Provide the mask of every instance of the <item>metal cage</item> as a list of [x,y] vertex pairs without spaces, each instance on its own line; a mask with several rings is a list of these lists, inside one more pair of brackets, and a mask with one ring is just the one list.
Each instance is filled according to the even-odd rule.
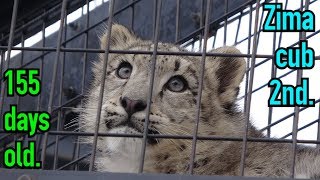
[[[253,118],[258,117],[261,122],[259,126],[261,131],[266,134],[266,138],[257,138],[247,137],[246,133],[241,138],[212,136],[197,136],[197,128],[199,121],[199,108],[192,136],[151,135],[145,130],[142,135],[130,136],[143,138],[144,150],[148,137],[184,139],[192,140],[194,149],[198,140],[231,141],[242,141],[241,171],[243,175],[247,142],[254,142],[291,143],[294,158],[297,144],[307,144],[314,146],[320,144],[320,126],[319,93],[311,94],[315,101],[315,107],[306,107],[276,108],[268,107],[263,93],[269,95],[268,80],[275,77],[285,79],[294,80],[293,84],[300,84],[302,76],[313,76],[302,70],[277,70],[273,62],[274,51],[281,46],[293,47],[298,45],[300,39],[315,42],[319,35],[320,30],[318,26],[315,32],[281,32],[267,33],[262,31],[262,25],[267,15],[261,10],[262,3],[277,2],[282,2],[286,9],[299,10],[315,8],[319,4],[318,0],[302,0],[298,7],[291,6],[292,1],[284,0],[200,0],[196,1],[146,0],[78,0],[46,1],[30,7],[24,0],[15,0],[10,3],[10,8],[3,12],[5,19],[1,21],[0,35],[1,75],[7,68],[39,68],[41,73],[42,91],[38,97],[24,96],[5,97],[5,84],[1,76],[0,111],[1,117],[9,108],[9,104],[17,104],[19,111],[47,111],[52,115],[50,132],[38,133],[35,137],[31,138],[24,134],[11,134],[4,131],[1,122],[0,127],[0,159],[3,159],[3,151],[8,147],[12,146],[15,140],[20,140],[26,143],[33,139],[37,145],[37,159],[42,161],[44,171],[36,170],[0,169],[0,175],[6,179],[27,178],[51,179],[58,177],[62,179],[73,178],[113,179],[136,178],[190,178],[203,179],[210,178],[238,178],[251,179],[244,177],[220,177],[192,176],[193,163],[190,167],[190,175],[176,175],[120,174],[85,172],[73,172],[77,171],[93,171],[93,164],[95,159],[97,136],[127,136],[122,134],[117,135],[105,133],[86,133],[77,131],[77,123],[73,128],[65,129],[65,125],[69,124],[79,114],[72,110],[81,106],[86,89],[90,86],[92,62],[96,60],[101,53],[115,53],[144,54],[153,55],[152,63],[156,61],[156,55],[185,55],[202,57],[202,61],[207,56],[228,56],[228,55],[206,52],[211,49],[226,45],[233,45],[242,48],[242,53],[234,56],[246,58],[247,66],[246,75],[242,84],[238,99],[246,118],[247,123],[243,128],[248,128],[249,115],[256,114]],[[124,51],[104,49],[99,49],[98,36],[102,32],[105,25],[112,26],[112,22],[123,24],[130,28],[138,35],[145,39],[151,39],[156,45],[159,41],[173,43],[190,50],[190,52],[159,52],[156,48],[152,51]],[[94,136],[93,146],[89,147],[79,143],[80,136]],[[320,49],[312,44],[311,46],[316,52],[316,60],[319,60],[318,53]],[[314,132],[312,136],[305,137],[305,133],[300,135],[304,130]],[[195,148],[190,154],[190,162],[194,162]],[[319,92],[319,86],[313,85],[310,89]],[[263,113],[264,118],[260,118],[262,114],[256,113],[258,109],[264,109]],[[142,158],[139,171],[142,172],[144,163]],[[150,80],[150,90],[154,82],[153,76]],[[315,68],[309,71],[317,71],[317,61]],[[292,171],[295,163],[293,158],[292,163]],[[149,98],[148,103],[150,107],[151,100]],[[276,135],[280,138],[270,138]],[[253,101],[261,98],[261,101]],[[102,108],[100,103],[98,110]]]

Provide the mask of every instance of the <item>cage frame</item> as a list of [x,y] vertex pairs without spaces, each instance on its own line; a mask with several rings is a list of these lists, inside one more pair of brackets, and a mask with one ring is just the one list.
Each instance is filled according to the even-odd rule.
[[[197,140],[235,141],[239,141],[243,143],[243,150],[241,154],[241,175],[244,175],[244,165],[247,142],[266,142],[289,143],[293,144],[292,151],[292,157],[295,157],[296,149],[298,143],[320,144],[320,134],[318,130],[318,140],[297,140],[297,132],[313,124],[318,122],[319,126],[320,110],[318,119],[301,128],[298,128],[299,113],[308,107],[301,108],[296,106],[293,113],[275,122],[271,123],[271,119],[268,123],[268,126],[261,130],[268,130],[268,137],[264,138],[249,138],[246,133],[242,138],[211,136],[201,136],[197,135],[197,131],[200,117],[200,108],[201,96],[197,95],[197,110],[196,123],[194,127],[194,132],[192,136],[186,136],[158,135],[148,134],[147,131],[152,93],[149,87],[148,102],[145,125],[145,130],[142,135],[102,133],[95,131],[95,133],[73,132],[67,132],[59,129],[45,133],[41,151],[42,162],[45,162],[45,156],[48,145],[48,135],[56,135],[55,146],[55,157],[57,158],[58,148],[57,144],[59,144],[60,136],[68,135],[77,136],[90,136],[94,135],[95,138],[92,152],[81,157],[71,162],[61,167],[57,167],[57,159],[54,162],[54,169],[59,170],[76,163],[87,157],[91,156],[89,171],[93,170],[96,149],[97,137],[100,136],[126,137],[136,137],[143,138],[143,147],[142,156],[145,152],[146,141],[148,137],[161,138],[186,139],[192,139],[193,150],[190,156],[190,163],[194,161],[196,145]],[[54,69],[52,76],[52,81],[53,87],[50,93],[48,112],[52,114],[56,114],[55,120],[60,125],[61,117],[61,110],[76,101],[80,101],[83,96],[84,89],[80,95],[74,98],[64,104],[62,104],[60,95],[59,107],[54,109],[53,104],[54,92],[56,81],[58,64],[60,60],[60,55],[66,52],[97,53],[105,53],[107,58],[109,53],[126,54],[148,54],[152,55],[152,75],[150,80],[151,88],[153,83],[157,55],[178,55],[201,56],[201,63],[202,67],[200,84],[198,94],[202,94],[203,69],[206,56],[219,56],[223,57],[230,56],[230,54],[214,53],[206,53],[207,43],[202,47],[203,52],[165,52],[157,51],[156,46],[158,42],[159,30],[159,23],[161,4],[162,0],[156,0],[158,10],[155,16],[154,37],[155,47],[153,51],[134,51],[102,49],[88,49],[88,30],[94,26],[89,26],[89,9],[87,14],[86,29],[78,34],[85,34],[85,48],[70,48],[64,47],[68,42],[81,35],[75,36],[63,42],[64,30],[66,25],[67,9],[67,0],[62,1],[60,18],[61,20],[58,33],[57,47],[44,47],[45,41],[43,40],[43,47],[24,47],[23,43],[25,38],[22,33],[22,47],[14,47],[14,36],[19,0],[14,0],[14,4],[10,32],[8,39],[8,45],[0,45],[2,58],[7,50],[7,60],[4,65],[0,70],[8,69],[10,61],[10,52],[14,50],[29,51],[42,51],[43,54],[28,63],[31,63],[38,60],[43,60],[46,53],[56,52]],[[257,54],[258,40],[261,27],[258,27],[259,21],[259,12],[256,12],[254,24],[255,27],[252,35],[249,31],[250,36],[253,35],[253,53],[231,55],[234,57],[241,57],[251,59],[251,65],[247,69],[247,91],[246,96],[240,98],[246,98],[245,112],[246,116],[246,123],[245,128],[248,132],[248,129],[251,97],[252,93],[267,85],[265,85],[253,90],[254,67],[261,65],[254,61],[258,58],[266,58],[262,63],[273,58],[273,55]],[[292,116],[294,117],[293,131],[292,133],[293,139],[276,139],[270,138],[270,128]],[[206,8],[206,17],[204,25],[194,32],[190,33],[191,36],[200,32],[204,31],[204,38],[207,42],[210,26],[215,22],[209,22],[210,8]],[[110,0],[110,8],[111,16],[106,18],[109,27],[112,27],[112,17],[122,10],[132,7],[134,3],[138,3],[140,0],[133,1],[129,4],[119,11],[114,11],[114,0]],[[254,1],[257,11],[261,8],[260,0],[253,1],[249,0],[243,7],[239,7],[237,10],[250,5],[250,13],[252,16],[253,6]],[[16,172],[23,173],[30,173],[35,175],[41,172],[48,173],[46,171],[3,170],[9,174]],[[318,34],[320,29],[308,36],[307,37],[305,32],[300,33],[300,39],[305,40],[314,35]],[[231,16],[226,9],[222,18],[226,22],[222,25],[227,26],[227,18]],[[301,2],[301,9],[308,9],[311,0],[306,0],[306,3]],[[180,31],[176,30],[176,42],[179,44],[189,38],[186,37],[181,39],[177,38]],[[301,84],[302,70],[297,70],[297,84]],[[4,99],[4,95],[5,83],[3,82],[1,88],[1,92],[0,103]],[[292,158],[291,177],[293,178],[295,163],[295,158]],[[142,173],[144,161],[142,157],[140,164],[139,172]],[[66,176],[72,176],[73,172],[62,172]],[[193,174],[193,163],[191,163],[189,174]],[[44,23],[42,27],[43,32],[42,37],[45,40],[44,30],[46,25]],[[103,97],[103,90],[104,86],[101,86],[100,93]],[[61,81],[59,87],[61,93],[63,85]],[[53,173],[61,174],[61,171],[49,172],[49,174]],[[2,111],[3,103],[0,104],[0,115]],[[118,174],[120,178],[125,177],[125,174]],[[211,3],[211,0],[207,0],[207,7]],[[97,130],[99,127],[99,117],[97,120]],[[145,175],[132,175],[138,178]],[[4,140],[7,136],[2,136],[0,140]],[[319,103],[320,99],[316,99],[315,104]],[[175,23],[179,24],[179,18],[177,18]],[[91,172],[82,174],[90,176]],[[177,6],[177,14],[179,14],[179,6]],[[21,64],[22,68],[29,64]],[[271,74],[276,75],[273,68]],[[87,8],[90,1],[86,0]],[[320,56],[316,56],[315,59],[319,60]],[[81,77],[84,85],[85,78]],[[272,108],[270,108],[269,116],[272,112]],[[101,112],[101,103],[98,106]],[[275,37],[273,42],[275,50]],[[2,129],[0,134],[5,133]],[[101,114],[98,109],[97,114]],[[20,138],[15,135],[15,139]],[[178,5],[181,1],[177,0]],[[228,0],[224,1],[228,4]],[[48,12],[44,12],[44,16]],[[109,28],[109,35],[111,31]],[[63,77],[63,70],[61,75]]]

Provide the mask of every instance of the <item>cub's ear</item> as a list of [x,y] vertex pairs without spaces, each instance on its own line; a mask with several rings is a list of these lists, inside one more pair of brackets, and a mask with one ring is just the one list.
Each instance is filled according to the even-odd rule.
[[[246,62],[244,58],[238,57],[233,57],[229,56],[231,57],[214,57],[213,61],[217,61],[215,73],[219,83],[218,90],[220,102],[221,102],[223,107],[227,109],[231,108],[234,103],[235,103],[239,90],[239,86],[244,76],[246,68]],[[230,54],[242,54],[239,50],[234,47],[222,47],[222,48],[215,49],[215,50],[211,52]]]
[[[112,49],[119,49],[122,47],[123,47],[130,42],[138,39],[131,31],[124,26],[119,24],[114,23],[111,27],[112,28],[111,30],[110,45]],[[104,31],[103,35],[100,38],[101,49],[106,49],[108,38],[107,32],[109,27],[107,27]]]

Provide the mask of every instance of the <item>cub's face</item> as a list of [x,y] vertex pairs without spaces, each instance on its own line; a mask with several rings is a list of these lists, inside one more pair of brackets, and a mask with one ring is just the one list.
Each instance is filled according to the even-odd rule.
[[[103,102],[102,119],[106,131],[115,132],[115,133],[122,132],[131,133],[133,132],[142,133],[146,115],[148,96],[150,90],[151,66],[151,61],[152,57],[148,55],[121,54],[112,56],[108,63],[106,81],[106,88],[104,89],[105,97]],[[157,63],[154,75],[154,81],[151,101],[151,105],[149,119],[150,125],[149,132],[156,134],[165,134],[171,132],[169,128],[176,124],[180,124],[185,121],[192,122],[195,117],[194,113],[196,108],[196,101],[198,86],[198,67],[189,57],[167,56],[157,56],[156,63]],[[153,45],[146,43],[147,44],[134,46],[127,49],[132,50],[139,50],[152,51]],[[179,49],[173,46],[161,44],[159,48],[160,51],[178,51]],[[99,92],[99,86],[95,91]]]
[[[120,134],[143,134],[147,112],[148,96],[152,92],[150,108],[148,134],[185,135],[191,135],[196,117],[200,70],[200,63],[201,57],[162,55],[157,55],[154,76],[154,81],[152,91],[150,83],[152,75],[152,56],[145,54],[109,54],[108,58],[105,80],[101,82],[103,63],[106,59],[105,55],[101,55],[93,70],[95,78],[93,85],[89,93],[84,111],[81,115],[81,124],[86,132],[94,132],[98,105],[100,87],[101,83],[105,83],[100,122],[99,131]],[[229,62],[223,62],[224,58],[208,57],[206,61],[205,75],[201,102],[200,133],[215,134],[214,126],[224,114],[232,108],[237,94],[238,88],[244,73],[244,62],[236,58],[230,58]],[[127,172],[133,172],[137,170],[142,145],[140,138],[127,138],[99,137],[97,146],[99,153],[97,160],[100,170],[118,171],[123,172],[122,167]],[[143,41],[136,37],[123,26],[115,24],[113,25],[110,39],[111,49],[139,51],[153,51],[154,45],[149,41]],[[167,52],[185,51],[178,47],[170,44],[158,43],[158,51]],[[149,148],[160,148],[163,139],[149,138],[147,142]],[[217,52],[239,53],[234,47],[221,48]],[[101,39],[101,46],[105,50],[108,38],[105,34]],[[131,160],[120,168],[114,167],[127,157]],[[152,156],[152,151],[148,151],[148,155]],[[180,146],[176,143],[171,144],[175,146]],[[88,142],[93,140],[89,137]]]

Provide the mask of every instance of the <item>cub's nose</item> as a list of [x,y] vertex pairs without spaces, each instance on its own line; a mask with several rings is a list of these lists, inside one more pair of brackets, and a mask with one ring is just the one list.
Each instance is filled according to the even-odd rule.
[[130,116],[136,112],[143,111],[147,106],[147,105],[144,101],[140,100],[133,100],[126,97],[122,97],[124,98],[120,98],[121,105],[122,105],[125,110],[128,114],[128,116]]

